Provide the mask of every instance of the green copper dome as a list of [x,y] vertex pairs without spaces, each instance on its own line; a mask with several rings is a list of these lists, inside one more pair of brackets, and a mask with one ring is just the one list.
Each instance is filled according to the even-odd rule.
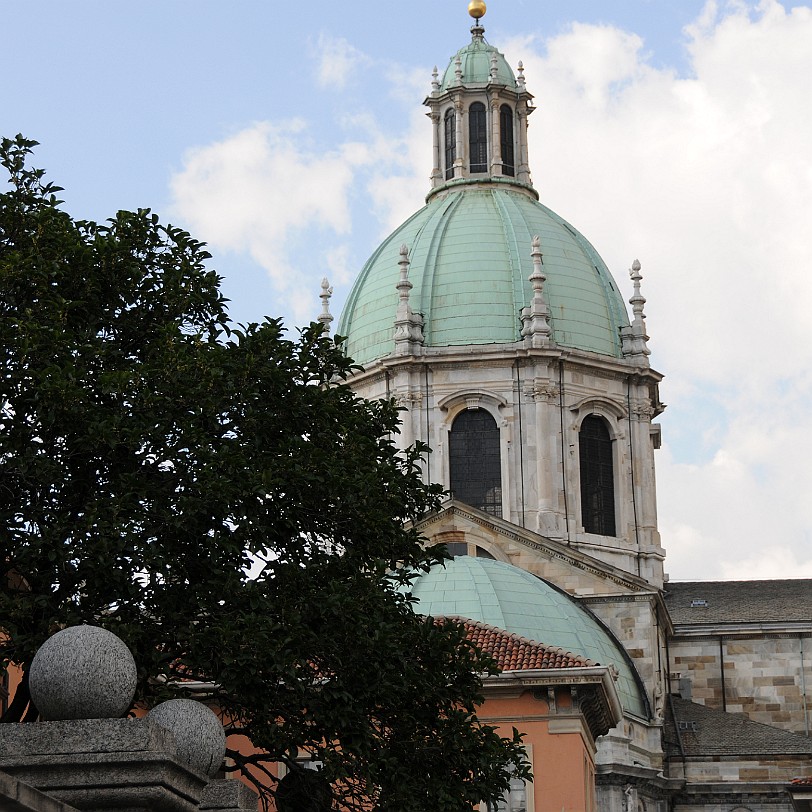
[[418,600],[414,610],[421,614],[434,617],[461,617],[485,623],[543,644],[560,647],[570,652],[584,656],[602,665],[614,665],[619,673],[616,686],[621,704],[625,710],[645,718],[646,708],[632,665],[622,647],[592,614],[570,597],[534,575],[509,564],[488,559],[460,556],[432,569],[415,580],[412,593]]
[[609,271],[591,244],[575,229],[514,182],[494,179],[485,184],[468,184],[464,181],[453,182],[386,238],[365,265],[348,296],[337,330],[347,338],[347,354],[362,365],[392,353],[394,321],[398,303],[399,249],[404,243],[409,250],[410,305],[414,312],[423,314],[425,347],[440,347],[513,343],[520,339],[520,310],[530,304],[533,293],[529,278],[532,272],[531,244],[534,234],[540,237],[545,282],[544,294],[549,307],[553,341],[558,345],[621,358],[620,328],[629,324],[623,299]]
[[495,83],[516,90],[517,86],[515,76],[502,53],[479,37],[475,36],[470,44],[459,50],[451,60],[443,76],[440,88],[441,92],[456,86],[456,57],[460,57],[460,66],[462,73],[462,84],[466,86],[489,83],[492,55],[496,55],[496,71]]

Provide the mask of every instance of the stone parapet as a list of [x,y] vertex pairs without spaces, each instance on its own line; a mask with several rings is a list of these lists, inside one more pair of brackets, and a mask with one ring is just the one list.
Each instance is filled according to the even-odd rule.
[[[87,812],[107,812],[112,809],[130,812],[195,812],[209,779],[191,770],[177,760],[176,743],[172,734],[150,719],[97,719],[0,725],[0,770],[56,800]],[[42,812],[52,812],[46,806]]]

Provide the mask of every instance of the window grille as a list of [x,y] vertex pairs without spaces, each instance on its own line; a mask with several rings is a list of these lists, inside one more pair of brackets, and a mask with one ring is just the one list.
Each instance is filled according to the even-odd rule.
[[585,532],[610,536],[615,536],[615,509],[612,441],[605,423],[599,416],[591,415],[584,419],[579,434],[579,450],[582,522]]
[[502,173],[508,176],[514,176],[515,171],[513,133],[513,117],[511,108],[507,105],[502,105],[500,109],[500,127],[501,149]]
[[445,180],[453,179],[454,171],[454,163],[456,159],[456,117],[454,111],[450,109],[445,113],[444,124],[445,166]]
[[485,105],[479,102],[474,102],[469,109],[469,164],[471,173],[483,173],[487,171],[487,126]]
[[497,517],[502,517],[502,494],[500,448],[500,432],[493,417],[483,408],[463,411],[454,421],[449,435],[450,489],[453,497]]

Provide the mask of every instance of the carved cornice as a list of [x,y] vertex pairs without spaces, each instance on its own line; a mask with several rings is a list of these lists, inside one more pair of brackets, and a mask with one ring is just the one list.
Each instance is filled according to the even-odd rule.
[[717,640],[721,637],[727,639],[795,639],[812,636],[812,624],[808,621],[796,622],[754,623],[706,624],[689,625],[685,624],[675,624],[673,634],[677,641],[681,639],[700,640]]
[[424,393],[420,390],[408,390],[410,391],[395,393],[393,396],[397,404],[404,407],[409,408],[413,406],[422,404],[424,397]]
[[537,402],[554,402],[558,400],[560,393],[560,389],[557,383],[540,379],[527,384],[523,388],[522,393],[527,397],[532,399]]
[[[489,696],[518,696],[527,690],[533,690],[534,696],[547,704],[550,718],[583,718],[593,738],[606,734],[623,718],[623,713],[609,668],[600,665],[582,668],[537,669],[524,671],[506,671],[494,677],[487,677],[484,681],[485,694]],[[560,707],[556,700],[556,689],[563,689],[569,692],[571,700],[569,706]]]
[[[577,372],[597,378],[616,382],[629,380],[636,385],[647,385],[660,382],[664,376],[652,369],[629,365],[629,361],[587,352],[555,347],[528,349],[523,346],[523,341],[513,344],[491,345],[469,345],[462,352],[460,347],[441,347],[421,346],[421,356],[411,355],[399,356],[392,354],[369,363],[364,370],[348,377],[347,382],[354,386],[364,382],[380,380],[385,372],[404,368],[422,371],[425,366],[436,369],[457,369],[461,364],[482,369],[512,367],[516,360],[521,360],[523,369],[529,371],[540,361],[546,365],[562,361],[566,372]],[[577,390],[581,385],[568,381],[566,387],[568,391]]]

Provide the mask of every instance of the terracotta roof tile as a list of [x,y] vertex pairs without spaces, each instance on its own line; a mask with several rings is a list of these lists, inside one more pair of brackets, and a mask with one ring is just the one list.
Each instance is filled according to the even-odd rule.
[[517,671],[537,669],[560,669],[588,667],[598,665],[591,660],[558,647],[545,645],[481,622],[463,618],[453,618],[464,625],[468,638],[472,643],[492,657],[502,671]]

